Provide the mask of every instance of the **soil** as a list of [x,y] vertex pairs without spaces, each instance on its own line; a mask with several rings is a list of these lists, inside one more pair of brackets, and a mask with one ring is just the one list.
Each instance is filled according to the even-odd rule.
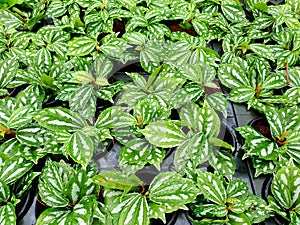
[[270,127],[266,119],[261,118],[256,121],[255,120],[251,126],[261,133],[262,135],[272,141],[273,139],[271,134]]
[[185,32],[193,36],[197,36],[197,34],[194,29],[190,29],[182,28],[180,25],[181,20],[176,20],[172,21],[164,21],[163,23],[169,27],[172,32],[176,32],[178,31]]
[[124,21],[116,20],[118,21],[115,21],[113,26],[113,30],[115,33],[119,32],[119,35],[118,36],[122,37],[122,36],[125,32],[125,27],[126,21],[122,20]]

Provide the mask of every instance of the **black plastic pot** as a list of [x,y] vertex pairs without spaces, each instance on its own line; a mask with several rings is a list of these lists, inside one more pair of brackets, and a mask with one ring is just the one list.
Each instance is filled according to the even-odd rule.
[[47,207],[43,205],[38,194],[37,190],[38,189],[33,187],[17,206],[16,209],[17,221],[17,225],[32,225],[36,224],[37,219],[39,216]]

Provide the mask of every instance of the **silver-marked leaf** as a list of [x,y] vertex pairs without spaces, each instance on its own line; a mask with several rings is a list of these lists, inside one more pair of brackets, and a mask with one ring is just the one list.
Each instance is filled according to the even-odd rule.
[[17,222],[16,218],[15,209],[14,205],[10,202],[8,204],[0,206],[0,224],[11,225],[15,225]]
[[10,117],[9,122],[8,120],[7,125],[11,128],[18,128],[23,126],[31,122],[32,118],[32,115],[30,115],[34,112],[34,108],[30,105],[26,105],[28,106],[21,107],[15,110]]
[[87,134],[80,130],[79,130],[74,133],[71,136],[68,141],[64,144],[63,149],[64,147],[64,152],[66,153],[76,162],[83,165],[85,168],[87,165],[90,161],[93,155],[94,145],[94,144],[90,136],[87,135]]
[[48,70],[52,64],[52,56],[48,49],[46,48],[41,48],[36,54],[35,61],[36,65],[38,65],[41,71],[45,72],[48,71]]
[[1,179],[8,184],[12,183],[16,181],[29,171],[32,168],[33,164],[32,162],[28,161],[23,158],[19,156],[15,155],[10,158],[6,159],[4,163],[1,165],[0,166],[0,179]]
[[264,80],[262,84],[262,88],[269,89],[277,89],[285,87],[287,85],[286,83],[285,76],[281,73],[274,73],[276,74],[271,74],[267,76],[265,80]]
[[231,153],[229,153],[225,151],[219,150],[216,154],[210,161],[211,166],[220,174],[230,179],[232,179],[232,177],[235,171],[235,160]]
[[271,216],[270,215],[269,209],[266,202],[264,200],[257,196],[253,194],[249,194],[251,195],[247,198],[247,201],[251,202],[251,205],[248,210],[247,210],[243,213],[250,219],[251,223],[251,224],[264,222],[263,221],[267,218]]
[[268,110],[265,112],[266,116],[266,117],[270,126],[271,133],[274,138],[276,137],[280,137],[282,136],[284,131],[285,131],[285,121],[284,117],[280,111],[274,110]]
[[231,181],[230,181],[228,185],[226,190],[227,194],[227,198],[233,198],[241,200],[246,200],[249,194],[249,190],[248,185],[244,180],[239,179],[235,179]]
[[12,81],[17,71],[18,65],[19,67],[18,61],[14,58],[9,58],[5,60],[3,60],[0,64],[0,88],[3,88]]
[[227,109],[228,103],[225,97],[222,92],[219,92],[211,94],[206,97],[206,101],[210,107],[222,113],[225,118],[227,117]]
[[300,180],[300,172],[299,168],[290,165],[282,168],[278,171],[277,172],[273,180],[272,181],[271,187],[272,193],[274,197],[279,204],[280,205],[286,209],[290,209],[293,205],[297,205],[300,204],[300,188],[299,184]]
[[144,225],[149,225],[150,221],[148,215],[149,207],[146,200],[145,196],[142,195],[138,193],[130,193],[120,198],[121,202],[112,210],[112,214],[118,214],[118,220],[117,225],[137,225],[135,224]]
[[149,211],[148,214],[149,218],[161,219],[166,225],[166,220],[165,216],[166,210],[166,206],[164,205],[156,204],[152,202],[150,202],[148,203],[149,207]]
[[46,142],[46,136],[47,132],[46,130],[41,128],[41,127],[36,126],[32,126],[30,127],[25,127],[17,130],[17,132],[16,137],[21,144],[32,147],[38,147]]
[[133,116],[126,112],[124,112],[124,108],[119,106],[113,106],[106,109],[99,115],[99,116],[95,124],[96,127],[99,128],[116,128],[114,129],[135,125],[136,121],[136,120]]
[[271,49],[268,45],[262,44],[250,44],[248,48],[257,54],[258,56],[269,59],[273,61],[274,61],[273,55]]
[[265,160],[257,158],[258,157],[253,157],[252,160],[253,165],[255,169],[255,177],[257,177],[261,174],[268,174],[273,173],[275,169],[275,165],[273,161],[269,160]]
[[226,4],[222,4],[221,7],[221,9],[224,14],[225,18],[232,22],[240,22],[245,21],[245,14],[243,9],[241,5]]
[[250,101],[255,96],[255,92],[254,88],[247,86],[239,86],[241,87],[234,88],[230,93],[228,97],[228,100],[239,103],[246,102]]
[[219,66],[218,76],[222,84],[230,88],[237,88],[241,86],[245,86],[249,87],[250,85],[248,77],[246,75],[245,71],[244,71],[238,67],[232,64],[223,64]]
[[65,224],[91,224],[93,220],[93,212],[95,207],[97,207],[96,200],[96,196],[92,195],[88,196],[85,196],[74,206],[73,211],[70,212],[67,217]]
[[39,193],[43,202],[45,202],[48,206],[55,207],[64,207],[68,205],[69,201],[67,197],[63,195],[64,191],[64,182],[63,178],[64,174],[63,175],[64,171],[62,171],[60,167],[60,163],[53,162],[49,161],[47,161],[45,166],[43,169],[41,174],[39,178],[39,183],[38,185]]
[[8,201],[8,200],[10,197],[10,190],[8,185],[1,179],[0,180],[0,202]]
[[1,9],[0,10],[0,15],[1,21],[7,29],[12,29],[23,28],[24,26],[24,24],[22,20],[11,12],[7,10]]
[[171,112],[166,111],[166,110],[161,104],[153,95],[149,97],[141,100],[135,105],[134,110],[134,116],[138,119],[137,123],[139,123],[136,125],[144,125],[149,124],[149,123],[159,119],[163,119],[167,118],[170,113]]
[[140,131],[150,143],[158,147],[166,148],[170,148],[175,147],[179,145],[186,139],[186,135],[184,133],[175,121],[156,121],[151,123],[144,129]]
[[40,125],[52,131],[66,131],[70,132],[78,130],[83,128],[86,124],[86,122],[80,115],[65,108],[59,107],[55,107],[57,108],[47,108],[40,111],[37,114],[34,118]]
[[69,44],[68,54],[71,55],[79,56],[83,56],[87,55],[93,51],[96,46],[97,41],[91,38],[84,36],[80,37],[77,37],[70,41]]
[[166,206],[167,212],[172,212],[185,207],[184,205],[190,202],[195,199],[195,197],[199,194],[199,190],[195,186],[193,182],[190,179],[184,178],[179,174],[174,172],[164,172],[166,173],[161,173],[154,178],[149,187],[149,196],[150,200],[158,204],[162,204]]
[[249,219],[244,213],[238,214],[236,214],[230,213],[228,217],[229,217],[229,222],[230,220],[229,224],[232,225],[251,225],[251,223]]
[[36,225],[48,225],[61,224],[65,224],[67,216],[71,211],[70,209],[64,208],[49,208],[42,212],[42,213],[38,218],[36,222]]
[[226,195],[226,190],[222,182],[218,176],[208,172],[199,170],[198,172],[197,185],[200,190],[200,191],[208,200],[212,201],[217,204],[222,205],[224,205],[226,201],[227,196]]

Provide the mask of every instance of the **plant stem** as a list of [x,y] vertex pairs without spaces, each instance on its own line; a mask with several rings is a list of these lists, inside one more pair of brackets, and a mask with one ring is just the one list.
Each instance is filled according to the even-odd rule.
[[286,61],[286,81],[289,86],[290,83],[289,75],[288,66],[288,61]]

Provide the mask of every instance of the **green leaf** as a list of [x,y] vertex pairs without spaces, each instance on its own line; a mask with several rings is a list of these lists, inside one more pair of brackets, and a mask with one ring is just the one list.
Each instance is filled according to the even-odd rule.
[[245,14],[243,9],[241,5],[223,4],[221,6],[222,11],[227,19],[232,22],[241,22],[245,21]]
[[247,199],[247,198],[249,194],[249,190],[247,182],[243,181],[245,180],[237,179],[233,179],[235,180],[230,181],[228,185],[227,186],[226,193],[227,191],[227,199],[236,199],[243,200]]
[[9,202],[8,204],[1,206],[0,207],[0,224],[11,225],[15,225],[17,221],[16,219],[15,208],[13,204]]
[[239,214],[235,214],[231,213],[229,215],[229,224],[232,225],[251,225],[251,223],[249,219],[244,213]]
[[149,207],[146,200],[145,196],[142,195],[138,193],[131,193],[124,196],[120,199],[122,201],[112,210],[111,214],[117,214],[117,212],[119,217],[118,220],[117,225],[137,225],[135,224],[144,225],[149,225],[149,219],[148,215]]
[[186,138],[186,136],[177,124],[173,121],[156,121],[151,123],[144,129],[140,131],[150,143],[158,147],[166,148],[170,148],[175,147],[181,144]]
[[97,41],[93,39],[86,36],[81,36],[83,37],[77,37],[73,39],[69,42],[69,46],[68,53],[69,55],[80,56],[85,56],[92,52],[95,48],[97,43]]
[[268,110],[265,112],[266,116],[266,117],[270,126],[271,133],[274,138],[277,137],[281,137],[281,136],[285,130],[284,117],[279,111],[275,110]]
[[199,194],[199,190],[197,189],[192,181],[186,178],[183,178],[180,174],[173,172],[164,172],[166,173],[161,173],[154,178],[149,187],[149,196],[150,200],[158,204],[166,205],[167,212],[172,212],[184,207],[184,205],[190,202],[195,199],[195,197]]
[[61,224],[65,224],[67,216],[71,211],[70,209],[64,208],[49,208],[47,209],[41,213],[37,220],[36,225],[46,225]]
[[93,220],[93,215],[94,209],[96,206],[96,196],[92,195],[88,196],[84,196],[74,207],[72,212],[70,212],[65,223],[68,224],[91,224]]
[[197,185],[200,190],[200,191],[205,197],[206,198],[215,203],[220,205],[224,205],[226,201],[227,196],[226,195],[226,191],[224,186],[222,182],[217,175],[212,174],[208,172],[199,170],[198,172]]
[[274,197],[279,204],[281,206],[286,209],[290,209],[293,205],[297,205],[300,204],[300,189],[299,182],[300,172],[299,168],[298,168],[294,166],[287,166],[282,168],[281,168],[276,174],[273,180],[272,181],[271,187],[272,193]]
[[264,58],[270,59],[270,60],[274,61],[273,55],[271,50],[269,46],[264,44],[250,44],[248,48],[258,55],[259,56],[263,57]]
[[30,105],[26,105],[28,106],[21,107],[15,110],[10,117],[9,122],[8,120],[7,125],[11,128],[18,128],[23,126],[27,124],[32,121],[32,116],[31,114],[34,110],[32,106]]
[[12,13],[6,10],[0,9],[0,13],[1,21],[3,24],[7,29],[14,29],[23,28],[24,26],[24,24],[22,20],[18,17]]
[[247,86],[239,86],[241,87],[234,88],[230,93],[228,97],[228,100],[239,103],[243,102],[247,102],[251,100],[255,96],[255,92],[254,88]]
[[261,87],[267,89],[279,89],[285,87],[287,85],[284,77],[283,74],[278,74],[274,73],[276,74],[271,74],[267,76],[265,80],[263,82]]
[[248,77],[246,75],[245,71],[241,70],[240,68],[233,64],[223,64],[219,66],[218,76],[222,84],[230,88],[237,88],[241,86],[244,86],[249,87],[250,85]]
[[2,179],[6,184],[10,184],[16,181],[29,171],[32,168],[33,164],[32,162],[28,161],[21,157],[15,155],[10,158],[6,159],[2,165],[0,165],[0,179]]
[[13,79],[17,71],[19,65],[17,60],[14,58],[9,58],[5,60],[3,60],[0,64],[0,88],[3,88],[10,83]]
[[99,128],[116,128],[114,129],[131,126],[135,125],[136,121],[136,120],[133,116],[128,113],[124,112],[124,108],[119,106],[113,106],[106,109],[99,115],[99,116],[95,124],[96,127]]
[[0,180],[0,201],[1,203],[5,201],[8,201],[10,197],[10,190],[8,185],[1,179]]
[[39,183],[38,185],[39,193],[43,202],[49,206],[54,207],[64,207],[68,205],[69,201],[67,197],[63,195],[65,189],[64,185],[63,176],[62,178],[64,172],[60,167],[60,163],[53,162],[49,160],[46,163],[39,178]]
[[70,136],[69,140],[65,143],[63,147],[65,152],[76,162],[84,166],[84,169],[90,161],[93,155],[94,145],[94,144],[90,136],[89,136],[82,131],[78,130]]
[[235,160],[231,153],[230,153],[223,151],[218,151],[213,159],[211,160],[210,161],[211,166],[220,174],[229,178],[230,179],[232,179],[232,177],[235,171]]
[[48,49],[44,48],[41,48],[36,54],[35,61],[36,65],[38,65],[40,66],[40,70],[46,73],[51,66],[52,62],[52,56]]
[[82,129],[86,124],[86,122],[80,115],[65,108],[59,107],[55,107],[57,108],[47,108],[39,111],[37,114],[34,118],[40,125],[50,130],[55,131],[66,131],[70,132]]
[[123,190],[127,192],[136,187],[143,185],[143,183],[137,176],[133,174],[128,177],[127,177],[119,171],[113,170],[109,170],[100,173],[92,178],[92,181],[98,185],[102,185],[101,186],[119,190]]
[[25,127],[17,130],[17,132],[16,137],[21,144],[32,147],[38,147],[42,145],[42,144],[46,142],[46,138],[45,136],[47,132],[47,131],[37,126],[32,126],[28,127]]
[[166,224],[165,211],[166,213],[166,206],[164,205],[156,204],[152,202],[151,202],[147,205],[149,205],[149,211],[148,215],[151,220],[151,218],[160,219]]
[[206,101],[211,108],[213,108],[213,109],[221,112],[226,119],[227,115],[227,111],[228,103],[225,97],[222,92],[219,92],[211,94],[206,97]]

